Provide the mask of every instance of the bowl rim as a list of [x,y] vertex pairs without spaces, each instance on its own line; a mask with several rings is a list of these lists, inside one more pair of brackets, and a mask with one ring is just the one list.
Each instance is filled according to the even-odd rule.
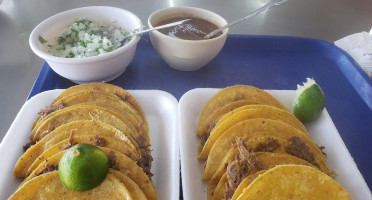
[[[220,24],[218,25],[222,26],[228,23],[227,22],[225,18],[224,18],[220,15],[212,11],[205,9],[197,7],[187,6],[176,6],[172,7],[169,7],[163,8],[156,10],[150,14],[147,21],[149,28],[153,28],[153,25],[151,24],[151,20],[155,15],[165,11],[165,10],[180,9],[191,9],[205,12],[219,17],[223,20],[225,24]],[[150,34],[153,33],[161,37],[164,37],[173,41],[179,42],[190,43],[207,43],[222,39],[227,36],[229,29],[230,28],[226,28],[223,32],[222,34],[217,37],[205,40],[188,40],[177,38],[171,37],[160,32],[161,31],[155,30],[150,32]],[[195,16],[199,16],[198,14],[194,14]]]
[[61,63],[72,64],[89,63],[106,60],[119,55],[137,44],[143,34],[138,34],[133,37],[128,43],[121,47],[110,52],[95,56],[78,58],[66,58],[62,57],[54,56],[45,52],[38,47],[38,41],[39,33],[41,33],[41,29],[43,25],[57,19],[61,16],[80,11],[85,10],[98,9],[102,8],[103,9],[114,9],[125,13],[135,18],[137,23],[139,23],[139,30],[143,30],[143,24],[139,17],[133,13],[125,9],[120,8],[116,7],[106,6],[90,6],[86,7],[81,7],[68,10],[61,12],[49,17],[41,22],[34,28],[29,37],[29,44],[33,52],[40,57],[47,61],[51,61]]

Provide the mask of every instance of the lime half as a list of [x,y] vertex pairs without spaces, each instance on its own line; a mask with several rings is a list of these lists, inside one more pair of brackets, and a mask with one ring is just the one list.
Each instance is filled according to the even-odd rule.
[[297,85],[297,96],[295,100],[293,110],[293,114],[303,123],[312,121],[319,117],[319,116],[324,108],[325,104],[325,97],[323,92],[319,85],[312,79],[307,77],[307,81],[303,83],[303,86],[299,85]]
[[104,152],[96,146],[88,144],[77,144],[66,151],[61,158],[59,162],[58,169],[60,179],[63,185],[67,188],[71,190],[81,191],[90,189],[100,184],[105,178],[108,172],[109,168],[109,162],[108,158]]

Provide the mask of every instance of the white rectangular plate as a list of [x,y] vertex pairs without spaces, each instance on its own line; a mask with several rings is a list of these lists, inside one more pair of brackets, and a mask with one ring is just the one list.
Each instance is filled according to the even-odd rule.
[[[147,118],[149,126],[149,131],[151,143],[152,155],[154,159],[152,166],[153,180],[155,187],[157,191],[158,199],[171,200],[179,198],[179,145],[177,121],[178,103],[176,99],[168,93],[156,90],[128,90],[135,98],[141,106]],[[49,105],[58,94],[64,90],[59,89],[43,92],[33,97],[24,104],[8,131],[0,146],[0,157],[1,161],[0,170],[0,199],[7,199],[16,189],[22,180],[13,176],[13,168],[16,162],[23,152],[23,147],[29,140],[29,135],[31,130],[31,126],[37,114],[44,106]]]
[[[206,199],[207,186],[208,182],[201,180],[201,177],[204,161],[197,158],[197,147],[200,139],[196,136],[195,128],[199,113],[204,105],[218,90],[210,88],[191,89],[181,97],[179,104],[179,128],[180,140],[181,168],[183,191],[183,196],[185,200]],[[316,121],[306,124],[307,129],[315,143],[326,147],[325,151],[327,154],[327,161],[331,170],[335,170],[338,174],[335,179],[349,192],[353,199],[358,200],[372,199],[371,193],[366,183],[341,138],[328,113],[325,109]],[[292,90],[267,90],[271,94],[284,104],[291,111],[296,92]]]

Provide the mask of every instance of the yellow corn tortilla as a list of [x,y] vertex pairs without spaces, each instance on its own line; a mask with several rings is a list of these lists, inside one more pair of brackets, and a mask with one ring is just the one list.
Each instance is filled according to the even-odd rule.
[[113,169],[110,169],[109,172],[110,173],[112,174],[124,184],[127,188],[130,194],[134,200],[147,200],[147,198],[146,196],[139,186],[130,178],[121,172]]
[[75,121],[65,124],[61,125],[44,137],[38,142],[30,147],[18,160],[14,168],[14,174],[18,177],[23,176],[28,168],[32,165],[36,158],[49,148],[61,141],[69,138],[71,133],[74,132],[74,136],[84,135],[88,135],[93,136],[97,134],[120,140],[126,143],[125,145],[129,147],[134,152],[140,152],[139,148],[137,144],[129,134],[125,135],[123,132],[108,124],[105,124],[98,121],[90,120],[84,120],[80,121]]
[[106,199],[130,200],[132,199],[129,192],[125,186],[116,178],[112,174],[108,174],[101,184],[89,190],[83,191],[76,191],[70,190],[64,187],[61,182],[59,178],[58,171],[47,173],[39,176],[27,182],[19,188],[17,190],[8,200],[27,199],[31,199],[35,200],[40,199],[83,199],[87,200]]
[[[139,113],[132,105],[125,101],[123,101],[118,97],[110,93],[105,92],[101,91],[87,91],[83,90],[78,92],[72,93],[71,95],[65,96],[52,104],[54,106],[63,105],[62,109],[71,106],[79,104],[80,105],[94,105],[103,107],[112,110],[125,116],[127,116],[127,119],[137,128],[137,132],[145,134],[146,138],[148,138],[148,126],[146,118],[142,119],[141,115]],[[32,128],[34,128],[39,121],[46,116],[42,116],[38,115],[35,120]]]
[[272,199],[280,200],[295,199],[320,200],[350,200],[352,199],[346,190],[342,186],[329,176],[311,167],[299,165],[279,165],[267,171],[259,176],[246,188],[237,199],[239,200],[254,199],[263,199],[261,200]]
[[260,110],[263,112],[268,112],[278,116],[283,117],[283,119],[286,119],[287,123],[292,125],[293,126],[306,133],[308,133],[307,129],[306,128],[303,123],[296,118],[292,113],[286,110],[276,108],[276,107],[268,105],[260,104],[261,105],[256,104],[254,105],[247,105],[239,107],[229,112],[222,116],[220,120],[217,122],[216,126],[218,126],[230,117],[235,116],[239,113],[241,114],[245,112],[242,112],[251,109],[255,109]]
[[[199,115],[197,123],[196,128],[197,135],[201,137],[205,133],[206,127],[210,126],[211,121],[207,121],[207,119],[215,110],[228,104],[234,102],[242,100],[247,100],[253,103],[250,104],[262,104],[271,105],[278,108],[286,110],[288,109],[269,93],[261,89],[257,88],[253,86],[245,85],[236,85],[227,87],[218,91],[216,94],[211,97],[203,107]],[[227,112],[230,110],[226,110]]]
[[[140,156],[139,152],[136,152],[138,151],[132,149],[128,144],[128,143],[112,138],[97,134],[98,135],[82,135],[74,136],[72,145],[77,144],[85,143],[94,145],[99,146],[103,146],[99,144],[97,144],[97,139],[105,142],[104,147],[107,147],[118,151],[121,152],[129,157],[133,160],[137,160]],[[66,144],[68,148],[69,140],[70,139],[65,139],[49,148],[46,150],[36,158],[32,164],[27,170],[26,174],[22,173],[20,177],[24,177],[29,175],[40,163],[47,159],[51,156],[57,153],[66,149]],[[19,174],[15,174],[15,176],[17,175]],[[24,170],[21,171],[24,172]]]
[[248,106],[244,106],[237,109],[228,113],[220,119],[216,125],[212,130],[207,140],[203,146],[204,142],[200,142],[198,149],[199,154],[198,157],[206,159],[208,157],[210,150],[215,142],[224,132],[230,128],[235,124],[245,120],[257,118],[261,118],[278,120],[293,126],[303,132],[307,133],[307,131],[303,124],[293,115],[290,112],[270,106],[264,105],[252,105]]
[[[257,156],[257,162],[262,166],[262,170],[267,170],[272,168],[276,166],[276,165],[293,164],[312,166],[311,164],[306,161],[296,157],[287,154],[277,153],[265,153]],[[225,185],[227,182],[227,176],[226,172],[225,172],[219,181],[216,187],[215,185],[208,186],[209,192],[208,190],[208,195],[213,193],[212,200],[223,199],[226,193],[226,189]]]
[[102,91],[92,91],[86,90],[88,91],[82,91],[73,93],[53,103],[55,105],[61,103],[65,106],[70,106],[78,104],[85,104],[94,102],[95,105],[104,107],[115,110],[120,113],[131,116],[131,118],[129,118],[138,129],[138,131],[148,135],[148,126],[146,118],[142,118],[140,114],[132,105],[127,102],[122,100],[113,94]]
[[122,88],[118,86],[106,83],[100,83],[94,82],[96,83],[91,83],[76,85],[68,88],[55,98],[54,102],[58,101],[60,99],[73,93],[85,90],[86,91],[101,91],[113,94],[113,95],[117,96],[124,101],[125,101],[132,105],[140,114],[143,120],[144,118],[145,120],[145,115],[141,107],[136,100],[129,92]]
[[210,153],[207,159],[205,166],[203,170],[202,179],[210,179],[213,175],[218,169],[222,161],[229,150],[235,142],[236,138],[243,138],[263,136],[268,136],[277,137],[285,139],[288,139],[294,136],[298,137],[301,141],[305,143],[311,152],[313,152],[315,158],[320,165],[321,170],[328,174],[330,174],[325,158],[323,154],[319,148],[308,136],[308,135],[300,131],[292,126],[282,122],[276,120],[268,119],[257,118],[243,121],[235,125],[223,133],[217,140],[211,149]]
[[48,115],[44,118],[35,126],[30,135],[30,139],[34,141],[38,141],[43,137],[44,133],[52,130],[63,124],[74,121],[79,120],[96,120],[105,123],[110,124],[126,133],[130,134],[134,139],[141,135],[136,131],[134,126],[121,115],[111,110],[102,107],[90,105],[75,105],[67,108],[56,111]]
[[[152,185],[147,183],[148,179],[144,173],[138,167],[133,165],[133,161],[122,153],[106,147],[98,147],[101,149],[109,156],[107,157],[113,156],[109,154],[114,154],[116,159],[122,159],[115,162],[120,162],[120,166],[125,166],[122,168],[117,168],[117,170],[110,168],[109,172],[121,181],[127,188],[129,192],[134,199],[147,199],[146,195],[141,188],[145,188],[150,197],[156,196],[156,194],[149,194],[153,192]],[[58,165],[60,159],[66,150],[64,150],[55,154],[42,162],[22,183],[21,186],[27,182],[36,177],[48,166],[54,165]],[[138,180],[133,178],[133,174],[138,174]],[[130,174],[131,178],[127,175],[125,174]],[[131,172],[132,169],[135,172]],[[141,187],[139,185],[137,184],[141,184]],[[50,172],[45,172],[48,173]]]

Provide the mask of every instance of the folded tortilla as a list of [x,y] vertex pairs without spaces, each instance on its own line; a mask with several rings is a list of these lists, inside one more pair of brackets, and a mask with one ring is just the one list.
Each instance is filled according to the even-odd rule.
[[239,200],[254,199],[275,199],[279,200],[296,199],[319,200],[350,200],[352,199],[346,190],[337,182],[329,176],[311,167],[300,165],[279,165],[267,171],[259,176],[247,187],[243,191],[237,199]]
[[[212,122],[206,120],[215,110],[228,104],[234,102],[245,100],[249,101],[253,104],[263,104],[270,105],[286,110],[288,109],[269,93],[261,89],[248,85],[235,85],[233,86],[227,87],[220,90],[217,93],[211,97],[203,107],[199,115],[196,127],[196,132],[199,137],[202,137],[203,134],[205,134],[206,128],[210,127]],[[229,111],[228,109],[224,111]]]
[[199,155],[197,156],[200,158],[207,158],[209,154],[210,150],[216,141],[223,133],[234,125],[248,119],[261,118],[278,120],[293,126],[301,131],[307,133],[307,131],[303,124],[293,115],[290,112],[270,106],[266,105],[247,105],[249,106],[244,106],[236,109],[226,114],[217,122],[215,127],[212,130],[209,135],[205,136],[208,139],[205,141],[201,141],[198,148]]

